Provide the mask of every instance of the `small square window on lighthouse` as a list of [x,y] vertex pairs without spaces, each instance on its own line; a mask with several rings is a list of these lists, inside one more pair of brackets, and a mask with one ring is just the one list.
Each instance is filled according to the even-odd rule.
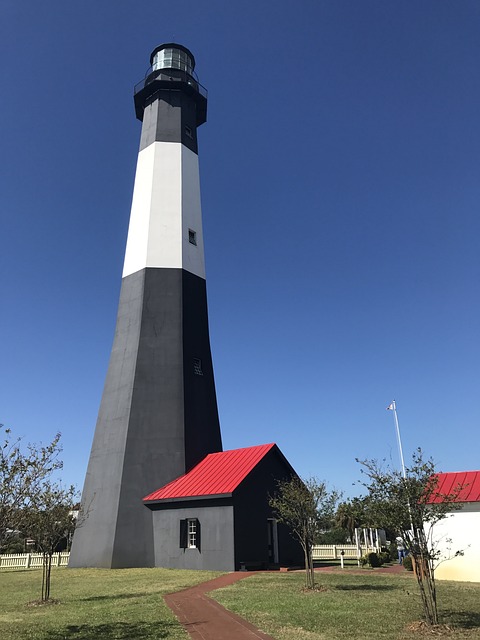
[[195,245],[196,247],[197,243],[197,236],[196,232],[190,229],[188,231],[189,243]]

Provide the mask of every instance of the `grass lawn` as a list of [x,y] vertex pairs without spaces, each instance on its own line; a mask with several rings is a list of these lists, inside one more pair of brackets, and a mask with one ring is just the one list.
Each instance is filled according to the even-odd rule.
[[452,627],[440,635],[409,629],[410,623],[421,620],[421,605],[417,593],[415,577],[410,573],[394,575],[380,574],[371,570],[362,575],[357,575],[347,570],[334,573],[316,573],[321,590],[309,593],[303,592],[304,575],[300,573],[281,573],[259,574],[224,589],[215,591],[209,594],[224,606],[249,620],[263,631],[278,640],[374,640],[378,639],[399,640],[414,639],[423,640],[427,637],[451,639],[463,638],[480,639],[480,584],[470,583],[438,582],[438,598],[442,621]]
[[[148,640],[159,639],[184,640],[188,637],[164,603],[162,596],[210,579],[221,573],[150,569],[104,570],[95,569],[72,570],[55,568],[52,578],[52,596],[61,602],[47,606],[28,606],[40,596],[41,570],[0,572],[0,640]],[[310,593],[302,592],[304,577],[302,573],[260,573],[225,589],[214,591],[211,595],[225,606],[248,619],[278,640],[425,640],[439,635],[409,629],[410,623],[421,620],[421,610],[414,577],[409,573],[394,575],[380,574],[370,569],[359,575],[347,570],[333,573],[316,573],[321,590]],[[441,640],[480,639],[480,584],[440,582],[438,586],[442,621],[450,626]]]
[[167,593],[180,590],[215,577],[221,573],[150,569],[104,570],[99,569],[53,569],[52,575],[51,597],[60,600],[59,604],[44,606],[27,606],[27,603],[39,599],[41,587],[41,570],[7,571],[0,572],[0,640],[71,640],[146,640],[167,638],[186,640],[188,636],[164,602],[162,596]]

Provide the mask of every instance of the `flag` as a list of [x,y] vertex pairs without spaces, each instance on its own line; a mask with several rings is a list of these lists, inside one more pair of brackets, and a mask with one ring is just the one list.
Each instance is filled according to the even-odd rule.
[[394,410],[394,403],[392,403],[385,409],[388,410]]

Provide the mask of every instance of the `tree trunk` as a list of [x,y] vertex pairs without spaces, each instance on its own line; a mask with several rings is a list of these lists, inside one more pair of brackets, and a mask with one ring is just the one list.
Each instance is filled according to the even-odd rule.
[[308,560],[310,588],[314,590],[315,584],[315,578],[313,562],[311,545],[308,548]]
[[308,590],[310,587],[309,564],[308,553],[308,548],[306,545],[302,545],[303,547],[304,554],[305,576],[305,586]]
[[302,543],[302,547],[304,552],[305,576],[305,589],[313,589],[314,587],[313,560],[312,559],[311,549],[309,546]]
[[52,555],[48,553],[44,553],[43,556],[42,586],[42,601],[45,602],[49,600],[50,596],[51,569],[52,563]]
[[436,587],[434,573],[430,560],[421,553],[413,555],[413,565],[421,597],[426,622],[430,625],[434,625],[438,624],[438,616],[436,596]]
[[311,548],[308,544],[302,544],[303,549],[304,553],[305,573],[305,587],[308,589],[313,589],[315,584],[313,562]]
[[43,602],[46,601],[46,583],[47,561],[47,554],[43,553],[42,574],[42,584],[41,599]]
[[51,573],[52,561],[52,554],[48,554],[47,572],[46,577],[46,600],[49,600],[50,596]]

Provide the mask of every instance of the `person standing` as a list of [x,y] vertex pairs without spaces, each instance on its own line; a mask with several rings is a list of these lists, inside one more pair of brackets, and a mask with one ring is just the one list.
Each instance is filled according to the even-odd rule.
[[396,539],[397,550],[398,554],[398,560],[399,564],[403,564],[403,559],[404,559],[406,555],[406,551],[405,544],[402,537],[398,536]]

